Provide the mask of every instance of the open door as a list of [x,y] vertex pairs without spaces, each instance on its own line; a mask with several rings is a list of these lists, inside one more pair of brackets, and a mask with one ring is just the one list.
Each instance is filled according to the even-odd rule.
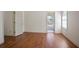
[[55,30],[55,12],[53,11],[49,12],[48,11],[47,22],[47,32],[54,32]]
[[15,23],[14,25],[15,18],[14,15],[15,17],[14,11],[4,11],[3,20],[4,18],[4,35],[7,36],[15,36],[15,28],[14,30],[15,26],[14,27]]
[[23,12],[21,11],[4,11],[4,32],[5,36],[15,36],[19,35],[23,33]]
[[23,32],[23,12],[21,11],[16,11],[15,14],[15,36],[22,34],[23,34],[24,30]]

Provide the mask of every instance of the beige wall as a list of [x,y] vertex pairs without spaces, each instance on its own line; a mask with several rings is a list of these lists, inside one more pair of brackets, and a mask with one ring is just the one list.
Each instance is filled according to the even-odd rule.
[[77,11],[69,11],[68,14],[68,29],[66,30],[62,28],[62,32],[65,36],[69,38],[70,40],[71,41],[79,47],[79,12]]
[[1,45],[4,41],[4,33],[3,22],[3,12],[0,11],[0,43]]
[[25,11],[24,14],[24,19],[25,27],[24,25],[25,29],[25,32],[41,32],[46,33],[46,26],[47,16],[47,12],[41,11]]

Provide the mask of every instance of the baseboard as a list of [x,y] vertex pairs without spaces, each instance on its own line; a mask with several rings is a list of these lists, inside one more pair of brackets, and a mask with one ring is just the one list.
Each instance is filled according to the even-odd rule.
[[61,32],[61,36],[62,35],[70,42],[77,48],[79,47],[77,46],[73,43],[73,42],[68,39],[70,38],[68,38],[63,34]]
[[46,34],[46,32],[23,32],[26,33],[37,33],[42,34]]
[[15,34],[15,36],[11,35],[13,36],[9,35],[5,35],[5,37],[17,37],[23,35],[25,33],[35,33],[42,34],[46,34],[48,33],[40,32],[24,32],[21,34],[16,36]]
[[58,34],[58,35],[63,33],[55,33],[54,31],[54,34]]
[[25,33],[23,32],[22,34],[16,35],[4,35],[6,38],[6,36],[11,37],[16,37],[21,35]]

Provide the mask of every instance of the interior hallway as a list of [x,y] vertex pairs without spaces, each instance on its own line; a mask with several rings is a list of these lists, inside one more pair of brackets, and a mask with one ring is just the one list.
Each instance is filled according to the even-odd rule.
[[35,33],[27,32],[19,36],[15,37],[5,37],[5,43],[0,46],[0,47],[5,48],[75,48],[77,47],[73,44],[66,38],[61,34],[49,33],[48,34],[44,33]]

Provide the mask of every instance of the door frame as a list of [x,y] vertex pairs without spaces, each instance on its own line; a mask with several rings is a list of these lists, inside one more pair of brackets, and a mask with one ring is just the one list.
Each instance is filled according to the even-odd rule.
[[[47,10],[46,21],[46,33],[48,33],[48,22],[47,15],[48,17],[48,12]],[[54,18],[54,34],[55,32],[55,16]],[[55,15],[55,11],[51,11],[54,12],[54,17]]]
[[14,30],[13,33],[15,37],[15,16],[16,12],[14,10],[13,13],[13,28]]

